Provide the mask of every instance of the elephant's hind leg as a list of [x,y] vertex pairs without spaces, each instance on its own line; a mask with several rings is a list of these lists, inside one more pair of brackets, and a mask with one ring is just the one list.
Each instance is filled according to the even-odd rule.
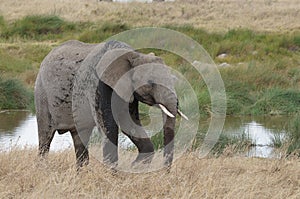
[[78,168],[88,164],[89,162],[88,141],[89,143],[90,136],[92,132],[92,128],[91,130],[87,130],[86,132],[79,135],[76,129],[70,130],[75,150],[77,166]]
[[36,105],[37,115],[38,132],[39,146],[39,153],[42,157],[49,153],[50,148],[50,145],[54,136],[55,131],[56,130],[52,128],[51,121],[51,116],[48,110],[47,105],[46,99],[42,98],[42,100],[40,97],[40,101],[36,102],[37,106]]
[[53,139],[55,132],[54,130],[39,130],[39,154],[43,157],[47,154],[48,154],[50,149],[50,145]]

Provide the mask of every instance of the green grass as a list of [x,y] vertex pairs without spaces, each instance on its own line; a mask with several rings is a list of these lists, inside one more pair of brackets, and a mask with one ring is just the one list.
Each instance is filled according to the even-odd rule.
[[[253,142],[245,132],[244,131],[241,135],[237,136],[231,135],[227,135],[223,133],[221,133],[217,141],[210,152],[211,155],[215,156],[219,156],[227,153],[226,151],[230,146],[230,153],[243,153],[249,149]],[[207,125],[200,124],[200,128],[195,138],[192,146],[192,150],[197,150],[202,145],[208,129]]]
[[19,80],[13,79],[4,79],[0,77],[0,110],[3,109],[32,109],[33,105],[33,93],[25,87],[24,86]]
[[296,154],[299,156],[300,156],[300,116],[298,113],[294,119],[290,121],[288,132],[288,145],[287,154],[295,153]]
[[275,148],[280,148],[284,147],[285,141],[284,137],[280,134],[280,132],[276,133],[275,133],[271,139],[271,146]]
[[24,57],[17,57],[12,55],[7,51],[10,50],[14,50],[13,48],[9,48],[7,49],[0,49],[0,61],[1,59],[0,66],[0,71],[7,73],[10,73],[16,75],[16,74],[20,74],[28,70],[32,69],[31,65],[31,61],[23,58]]
[[1,31],[6,25],[6,23],[3,16],[0,16],[0,26],[1,30],[0,28]]
[[11,38],[17,38],[38,40],[53,39],[60,38],[64,35],[61,33],[74,31],[76,26],[73,23],[67,22],[56,16],[27,16],[23,18],[14,22],[12,25],[8,26],[2,31],[1,36],[8,40]]
[[[234,115],[248,114],[252,115],[273,114],[292,114],[299,111],[300,79],[300,32],[286,33],[275,33],[257,32],[246,29],[238,29],[230,30],[224,33],[213,33],[187,25],[183,26],[170,25],[165,27],[184,33],[200,43],[212,57],[217,65],[227,62],[229,67],[220,68],[220,72],[225,84],[227,99],[227,115]],[[77,39],[85,42],[94,43],[101,42],[113,35],[129,29],[131,24],[109,23],[111,22],[99,23],[95,22],[73,23],[64,20],[56,16],[28,16],[12,22],[8,22],[0,15],[0,31],[2,44],[0,48],[0,73],[3,77],[10,78],[16,77],[28,86],[32,88],[41,62],[53,47],[69,39]],[[205,83],[191,65],[181,58],[171,53],[153,49],[144,49],[143,52],[152,52],[164,58],[166,63],[178,71],[189,80],[197,95],[201,115],[208,115],[211,108],[210,97]],[[227,54],[223,59],[217,56],[223,53]]]
[[258,100],[252,105],[248,111],[252,114],[257,115],[262,113],[269,114],[286,114],[294,112],[298,112],[300,109],[300,94],[298,90],[288,89],[282,89],[272,88],[274,89],[269,89],[262,93],[257,96]]
[[88,43],[98,43],[103,41],[111,36],[116,34],[130,29],[128,25],[124,24],[118,24],[104,23],[103,25],[99,26],[91,25],[91,28],[88,29],[84,31],[83,32],[79,37],[78,40]]

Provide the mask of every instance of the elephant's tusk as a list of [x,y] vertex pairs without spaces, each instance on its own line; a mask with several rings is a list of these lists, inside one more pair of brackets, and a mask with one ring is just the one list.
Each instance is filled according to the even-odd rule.
[[189,120],[189,118],[183,113],[178,109],[178,114],[186,120]]
[[172,113],[168,111],[166,107],[161,104],[158,104],[158,105],[162,110],[164,113],[170,117],[174,118],[175,117]]

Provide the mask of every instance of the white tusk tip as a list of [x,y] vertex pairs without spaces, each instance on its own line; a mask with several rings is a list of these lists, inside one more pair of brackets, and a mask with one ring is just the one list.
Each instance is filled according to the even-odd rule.
[[178,109],[178,111],[179,115],[185,119],[185,120],[189,120],[189,118]]
[[168,110],[167,109],[166,107],[161,104],[158,104],[159,106],[165,114],[172,118],[176,117]]

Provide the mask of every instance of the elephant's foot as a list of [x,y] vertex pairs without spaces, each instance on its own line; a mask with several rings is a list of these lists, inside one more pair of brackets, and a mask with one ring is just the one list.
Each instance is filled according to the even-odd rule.
[[103,161],[104,165],[110,168],[116,168],[118,165],[118,160],[114,161],[112,161],[108,159],[104,159]]
[[137,157],[133,163],[132,161],[132,167],[136,167],[138,165],[149,165],[151,162],[154,156],[154,152],[151,152],[147,153],[139,153]]
[[80,155],[78,155],[76,154],[77,157],[75,158],[77,159],[76,164],[77,169],[78,169],[89,164],[89,155],[87,151],[86,151]]

